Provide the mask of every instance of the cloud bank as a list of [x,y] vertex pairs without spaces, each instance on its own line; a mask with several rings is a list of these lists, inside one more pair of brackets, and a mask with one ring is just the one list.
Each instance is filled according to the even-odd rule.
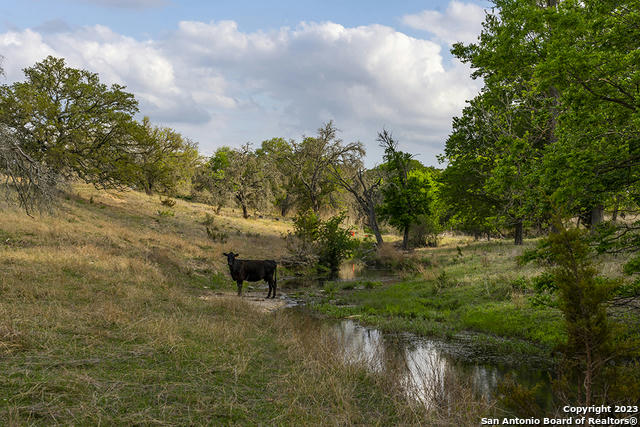
[[448,44],[452,44],[458,42],[470,43],[475,42],[482,28],[482,24],[485,14],[484,9],[476,4],[459,2],[454,0],[450,2],[445,12],[431,11],[427,10],[417,14],[409,15],[405,15],[402,19],[403,23],[412,28],[425,31],[433,34],[440,40]]
[[[379,161],[380,152],[375,142],[376,133],[384,127],[394,132],[402,147],[417,154],[419,159],[428,164],[435,164],[435,155],[441,152],[449,130],[452,116],[460,113],[465,101],[477,93],[480,83],[469,79],[469,69],[456,61],[445,61],[440,40],[430,40],[411,37],[387,26],[371,25],[350,28],[331,22],[304,22],[295,27],[265,32],[241,32],[234,21],[182,21],[173,32],[161,40],[140,41],[115,32],[102,25],[52,32],[29,29],[0,34],[0,48],[8,81],[23,80],[22,70],[49,55],[65,57],[70,66],[85,68],[98,73],[104,82],[124,84],[139,99],[142,114],[149,115],[153,121],[171,126],[199,143],[203,152],[210,153],[222,145],[239,145],[248,141],[259,144],[262,140],[277,136],[297,139],[303,134],[311,135],[326,121],[333,119],[346,140],[361,140],[368,148],[370,165]],[[432,32],[442,39],[449,36],[437,27],[432,27]],[[457,2],[452,2],[450,19],[456,19]]]

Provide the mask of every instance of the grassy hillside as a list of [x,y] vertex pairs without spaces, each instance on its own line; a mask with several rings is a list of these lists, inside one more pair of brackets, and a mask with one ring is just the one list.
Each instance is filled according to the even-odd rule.
[[79,185],[59,206],[55,215],[30,218],[17,209],[3,207],[0,229],[0,371],[0,418],[9,425],[94,424],[279,424],[372,424],[425,423],[427,414],[406,402],[392,383],[357,366],[345,366],[337,360],[329,339],[321,330],[311,334],[287,313],[264,314],[237,298],[202,299],[212,287],[233,290],[221,252],[226,249],[253,256],[278,258],[284,251],[280,235],[289,225],[269,220],[241,220],[228,212],[213,223],[230,235],[227,243],[212,242],[201,223],[209,208],[180,201],[171,209],[161,205],[159,199],[133,192],[110,194]]

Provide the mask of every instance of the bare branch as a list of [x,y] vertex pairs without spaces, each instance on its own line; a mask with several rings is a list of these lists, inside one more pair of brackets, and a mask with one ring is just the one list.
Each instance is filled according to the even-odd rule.
[[12,196],[17,197],[18,204],[30,215],[36,210],[48,207],[56,193],[61,178],[36,161],[24,152],[15,134],[4,125],[0,125],[0,174],[4,176],[4,184],[7,200],[12,201]]

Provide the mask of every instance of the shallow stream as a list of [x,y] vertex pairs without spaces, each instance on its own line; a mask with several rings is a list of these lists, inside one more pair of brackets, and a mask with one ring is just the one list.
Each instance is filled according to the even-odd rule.
[[[469,345],[465,343],[465,335],[451,341],[420,337],[407,333],[386,333],[377,329],[363,326],[351,319],[336,320],[330,319],[319,319],[302,307],[296,307],[293,302],[288,310],[295,310],[305,321],[320,322],[336,341],[340,357],[347,363],[364,363],[370,370],[378,372],[393,372],[408,395],[422,401],[427,405],[446,402],[453,388],[462,386],[470,388],[476,396],[491,400],[496,399],[499,384],[510,375],[517,384],[530,387],[540,383],[542,387],[540,395],[551,396],[549,373],[538,364],[524,358],[519,359],[513,355],[480,354],[468,351]],[[364,270],[354,264],[347,264],[341,269],[339,281],[361,280],[390,281],[399,280],[389,272]],[[550,409],[551,401],[542,401],[537,403],[543,408]],[[472,341],[474,337],[466,335],[466,341]]]
[[[423,338],[408,334],[388,334],[373,328],[364,327],[349,319],[331,323],[330,329],[339,345],[341,356],[347,363],[364,363],[373,371],[394,371],[408,395],[428,403],[440,402],[448,397],[448,388],[463,386],[470,387],[477,396],[491,400],[495,399],[500,381],[511,375],[518,384],[531,387],[541,382],[544,388],[549,388],[549,376],[544,370],[523,364],[515,367],[502,364],[475,363],[471,360],[461,358],[460,343]],[[543,406],[548,406],[550,402],[538,402]]]

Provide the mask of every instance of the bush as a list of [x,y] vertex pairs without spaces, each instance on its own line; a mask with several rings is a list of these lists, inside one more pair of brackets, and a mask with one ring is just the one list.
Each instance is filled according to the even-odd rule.
[[171,208],[175,206],[176,204],[176,200],[169,198],[165,198],[167,199],[160,199],[162,205]]
[[417,222],[411,225],[409,232],[409,245],[412,247],[437,247],[439,243],[439,234],[441,231],[441,227],[437,220],[434,216],[420,215]]
[[333,273],[337,272],[342,261],[352,255],[358,244],[356,240],[351,237],[351,233],[349,229],[345,229],[340,226],[345,217],[344,213],[331,218],[325,222],[320,222],[318,239],[319,245],[319,264],[328,268]]
[[210,214],[211,213],[206,213],[205,216],[204,220],[202,222],[203,225],[205,225],[205,227],[212,227],[214,224],[215,220],[215,216]]
[[206,213],[204,219],[202,223],[205,227],[207,235],[212,241],[217,242],[225,243],[228,239],[228,233],[222,230],[219,230],[219,227],[215,223],[215,216],[210,214],[211,213]]
[[226,243],[228,239],[228,233],[227,233],[223,231],[215,231],[211,228],[207,226],[206,229],[207,234],[210,239],[215,242]]
[[[395,248],[393,244],[385,243],[386,244],[379,245],[375,254],[369,261],[367,264],[385,269],[396,271],[402,271],[408,273],[420,272],[421,266],[416,261],[416,260]],[[431,260],[429,260],[429,265],[431,265]]]
[[319,270],[326,270],[332,274],[337,272],[342,261],[352,255],[358,245],[357,241],[351,237],[350,230],[340,226],[344,218],[344,214],[337,215],[325,221],[320,220],[311,210],[298,214],[294,219],[294,232],[287,235],[286,240],[287,248],[294,258],[292,264],[310,265],[316,263]]
[[564,316],[568,339],[562,347],[563,359],[558,384],[563,395],[573,399],[578,404],[605,404],[610,402],[610,396],[618,394],[627,402],[638,401],[638,377],[632,388],[621,388],[623,370],[618,369],[632,354],[633,343],[625,342],[626,338],[617,325],[608,317],[607,306],[619,287],[619,282],[599,276],[592,257],[593,251],[589,244],[589,237],[584,231],[577,229],[564,230],[561,224],[557,226],[558,232],[550,234],[545,241],[548,251],[546,259],[551,265],[548,274],[554,285],[546,285],[543,280],[537,285],[541,289],[555,289],[558,307]]
[[285,237],[285,245],[291,257],[284,264],[293,267],[298,267],[302,266],[307,267],[316,264],[318,260],[317,241],[319,230],[318,230],[320,221],[312,211],[307,211],[298,214],[293,220],[294,231],[288,233]]
[[374,263],[376,258],[377,246],[376,242],[369,238],[365,238],[365,239],[359,242],[354,250],[353,258],[359,260],[365,264],[370,265]]

